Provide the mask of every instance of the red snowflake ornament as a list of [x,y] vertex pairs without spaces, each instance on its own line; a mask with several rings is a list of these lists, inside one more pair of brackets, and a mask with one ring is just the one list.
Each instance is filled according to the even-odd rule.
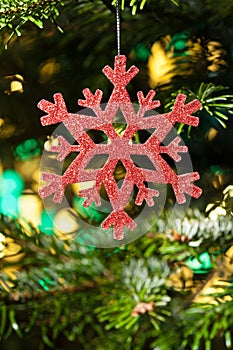
[[[173,109],[170,113],[145,115],[147,111],[157,108],[161,102],[153,100],[155,93],[152,89],[145,97],[140,90],[137,95],[139,104],[139,108],[136,112],[125,87],[139,71],[137,67],[133,66],[126,72],[126,56],[115,57],[114,69],[108,66],[104,67],[103,72],[114,86],[111,96],[105,108],[101,108],[102,90],[97,90],[94,95],[88,88],[83,90],[84,100],[78,100],[78,106],[91,108],[94,112],[95,116],[68,113],[62,95],[58,93],[54,95],[54,104],[43,99],[37,106],[48,114],[40,119],[43,126],[62,122],[78,143],[78,145],[70,145],[64,137],[59,136],[59,145],[51,147],[51,151],[60,153],[57,158],[60,162],[72,152],[78,152],[78,154],[62,176],[51,173],[42,173],[42,180],[49,183],[39,190],[39,194],[43,198],[54,194],[53,200],[58,203],[62,201],[65,189],[68,184],[92,181],[93,186],[79,191],[78,196],[86,198],[83,205],[87,207],[93,200],[98,207],[101,203],[101,198],[99,192],[102,185],[104,185],[113,210],[100,226],[105,230],[113,226],[113,238],[121,241],[124,237],[124,227],[128,226],[132,231],[136,226],[135,221],[125,212],[125,208],[129,201],[134,186],[138,187],[138,192],[135,203],[140,206],[145,199],[149,207],[154,205],[154,198],[159,195],[159,191],[146,187],[146,183],[168,183],[172,185],[178,204],[186,203],[185,193],[197,199],[203,191],[192,183],[199,178],[199,174],[195,172],[177,175],[160,154],[167,154],[177,162],[181,160],[179,153],[184,153],[188,151],[187,147],[180,145],[181,138],[177,136],[171,143],[165,146],[163,142],[175,123],[179,122],[194,126],[198,125],[199,119],[191,114],[199,109],[201,105],[199,101],[195,100],[185,105],[186,96],[180,93],[177,97]],[[122,136],[119,136],[113,126],[113,121],[119,108],[124,116],[127,126]],[[108,144],[95,144],[85,131],[91,129],[104,131],[108,138]],[[131,155],[146,155],[154,165],[154,170],[139,168],[132,160]],[[104,166],[100,169],[85,169],[94,156],[100,154],[108,154],[108,158]],[[132,143],[132,139],[137,130],[155,129],[146,142],[142,144]],[[127,171],[122,185],[119,189],[113,174],[119,159]]]

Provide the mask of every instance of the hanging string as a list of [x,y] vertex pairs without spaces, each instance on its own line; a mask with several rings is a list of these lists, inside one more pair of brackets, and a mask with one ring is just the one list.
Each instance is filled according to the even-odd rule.
[[117,0],[116,3],[116,26],[117,42],[117,53],[119,61],[120,62],[121,45],[121,39],[120,22],[120,0]]

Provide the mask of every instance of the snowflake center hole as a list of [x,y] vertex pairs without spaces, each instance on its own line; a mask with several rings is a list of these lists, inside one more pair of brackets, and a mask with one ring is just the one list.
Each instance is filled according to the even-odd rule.
[[106,163],[109,156],[108,154],[96,154],[90,161],[85,168],[85,170],[94,170],[103,168],[103,167]]
[[101,130],[91,129],[87,131],[86,132],[91,139],[92,139],[95,144],[107,144],[108,142],[108,136]]
[[126,175],[126,170],[122,162],[119,160],[117,163],[113,173],[113,175],[119,189],[120,189],[123,183],[124,179]]
[[131,155],[131,158],[135,164],[139,168],[143,168],[149,170],[156,170],[155,166],[154,165],[147,155],[138,155],[135,154]]
[[132,139],[133,143],[137,143],[142,144],[146,143],[146,142],[156,129],[155,128],[152,128],[148,129],[139,130],[133,135]]

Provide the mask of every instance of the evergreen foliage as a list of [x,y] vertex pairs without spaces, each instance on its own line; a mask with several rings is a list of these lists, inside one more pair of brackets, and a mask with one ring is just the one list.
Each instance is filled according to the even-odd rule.
[[[0,329],[2,340],[7,339],[12,332],[25,340],[34,334],[41,337],[41,341],[51,348],[60,349],[59,340],[62,336],[83,349],[101,349],[106,346],[110,349],[115,349],[123,343],[122,349],[199,349],[201,344],[205,343],[205,349],[211,349],[212,340],[220,336],[224,338],[227,348],[231,349],[232,309],[232,286],[229,279],[232,273],[232,249],[229,244],[233,239],[233,228],[232,217],[220,216],[218,221],[206,218],[198,210],[192,211],[179,223],[176,218],[170,225],[176,228],[176,233],[166,226],[167,217],[161,217],[149,234],[132,244],[113,249],[97,249],[79,245],[72,239],[62,238],[52,235],[46,235],[29,225],[6,217],[1,217],[1,230],[5,238],[2,244],[2,252],[5,244],[11,252],[11,244],[17,244],[20,248],[13,263],[9,260],[10,255],[1,257],[1,325]],[[212,260],[211,268],[200,277],[193,279],[191,271],[186,265],[188,258],[199,260],[202,252],[208,252]],[[8,268],[18,266],[17,270],[10,273]]]

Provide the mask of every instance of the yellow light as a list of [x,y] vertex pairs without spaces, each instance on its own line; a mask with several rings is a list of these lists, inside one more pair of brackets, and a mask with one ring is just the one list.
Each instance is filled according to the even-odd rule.
[[78,183],[74,183],[76,184],[72,184],[72,188],[75,195],[78,195],[80,190],[80,187]]
[[59,142],[57,138],[51,137],[44,143],[44,149],[48,152],[50,152],[52,146],[58,146],[59,144]]
[[227,213],[225,209],[221,207],[216,207],[215,209],[210,212],[209,217],[212,220],[216,220],[220,217],[218,216],[225,216]]
[[42,203],[40,199],[37,195],[33,194],[25,194],[21,196],[20,196],[18,204],[19,204],[19,216],[27,221],[32,224],[32,225],[37,227],[40,223],[40,220],[42,208]]
[[5,237],[1,232],[0,234],[0,259],[2,259],[4,257],[5,253],[5,251],[4,253],[6,243],[4,242],[6,241]]
[[[20,266],[14,265],[17,263],[23,258],[25,254],[21,252],[21,248],[19,244],[15,243],[14,239],[13,239],[9,237],[5,237],[1,232],[0,234],[0,261],[1,271],[5,273],[13,279],[15,278],[15,273],[20,270]],[[0,281],[0,285],[6,290],[9,292],[9,290],[8,286]],[[13,283],[9,282],[8,283],[9,286],[13,286]],[[14,264],[12,266],[8,265],[10,264]],[[6,267],[5,265],[4,263],[6,263]]]
[[0,235],[0,259],[4,259],[6,261],[13,263],[17,262],[22,258],[23,254],[24,253],[20,253],[21,249],[21,246],[15,242],[13,238],[7,237],[5,237],[1,232]]
[[[165,85],[170,83],[172,79],[175,75],[174,71],[176,67],[176,59],[172,58],[172,52],[167,53],[164,48],[164,44],[160,41],[156,41],[151,48],[151,54],[148,60],[149,80],[149,84],[152,89],[161,85]],[[167,40],[170,39],[168,35]]]
[[210,141],[210,142],[214,140],[218,134],[218,132],[215,128],[211,127],[208,132],[207,137],[208,141]]
[[40,166],[40,156],[37,156],[27,160],[19,160],[15,161],[15,168],[19,174],[20,173],[23,176],[24,180],[25,180],[30,182],[32,178],[33,174]]
[[24,89],[23,87],[24,79],[21,75],[17,74],[9,76],[4,77],[6,78],[5,79],[10,81],[9,88],[10,89],[5,90],[5,92],[8,96],[9,95],[13,93],[23,93]]
[[60,65],[56,60],[55,58],[50,58],[42,65],[40,69],[39,82],[43,84],[43,83],[47,83],[52,77],[54,75],[60,72]]
[[32,182],[31,187],[35,192],[38,192],[38,190],[40,186],[40,179],[41,173],[40,175],[40,170],[38,167],[33,173],[31,178]]
[[61,235],[67,235],[76,233],[79,227],[78,221],[77,220],[77,216],[76,212],[72,209],[68,208],[64,208],[57,213],[54,220],[54,230],[56,234]]
[[4,125],[5,121],[4,119],[0,117],[0,128]]

